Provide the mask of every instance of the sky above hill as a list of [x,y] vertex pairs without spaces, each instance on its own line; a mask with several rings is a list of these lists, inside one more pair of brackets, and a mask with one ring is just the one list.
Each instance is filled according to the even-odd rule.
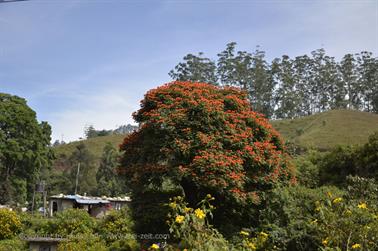
[[0,91],[27,98],[28,103],[37,113],[39,120],[48,121],[53,129],[53,139],[71,141],[83,136],[84,126],[91,124],[97,129],[113,129],[119,125],[133,123],[131,114],[139,108],[139,103],[146,91],[170,81],[168,73],[186,54],[204,52],[206,57],[215,58],[231,40],[237,42],[239,50],[254,51],[257,45],[265,51],[269,60],[286,54],[292,57],[308,53],[319,48],[325,48],[328,55],[340,58],[347,53],[355,53],[366,50],[378,54],[378,1],[351,0],[341,1],[248,1],[228,0],[169,1],[87,0],[30,1],[0,3]]

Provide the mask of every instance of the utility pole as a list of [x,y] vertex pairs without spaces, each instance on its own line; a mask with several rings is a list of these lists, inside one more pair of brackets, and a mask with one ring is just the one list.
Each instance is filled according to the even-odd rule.
[[80,161],[78,164],[76,177],[75,188],[75,196],[77,194],[77,190],[79,179],[80,165]]

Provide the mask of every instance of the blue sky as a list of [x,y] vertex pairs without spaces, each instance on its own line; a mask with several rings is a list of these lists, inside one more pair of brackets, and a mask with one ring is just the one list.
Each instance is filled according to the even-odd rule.
[[252,51],[258,45],[267,52],[268,60],[286,54],[292,56],[301,55],[322,47],[332,56],[339,58],[345,54],[369,50],[377,56],[378,48],[378,1],[349,0],[341,1],[209,1],[202,0],[194,1],[129,1],[125,0],[111,1],[32,0],[0,4],[0,91],[24,97],[37,113],[39,120],[49,121],[53,129],[53,139],[75,140],[83,136],[84,126],[91,124],[98,129],[113,129],[118,125],[133,123],[131,113],[139,108],[139,103],[146,91],[169,81],[168,72],[188,53],[204,52],[206,56],[213,58],[231,41],[238,42],[238,49]]

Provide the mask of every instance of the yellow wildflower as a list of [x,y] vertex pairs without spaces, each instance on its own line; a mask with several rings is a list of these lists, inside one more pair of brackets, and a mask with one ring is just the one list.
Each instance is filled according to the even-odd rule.
[[325,246],[328,244],[328,237],[322,241],[322,244]]
[[332,193],[328,191],[327,194],[329,197],[332,197]]
[[152,244],[150,248],[154,250],[155,250],[159,249],[159,245],[158,245],[154,243],[155,244]]
[[357,243],[353,245],[352,244],[352,249],[357,249],[361,248],[361,245]]
[[340,203],[342,200],[342,198],[340,197],[336,198],[333,200],[334,205],[335,204]]
[[206,216],[204,212],[202,212],[204,211],[198,208],[195,210],[195,215],[200,219],[202,219]]
[[362,203],[357,206],[357,207],[361,209],[367,209],[367,204],[366,203]]
[[252,249],[250,250],[256,250],[256,245],[252,242],[248,242],[248,247]]
[[249,236],[249,233],[245,231],[240,231],[240,234],[245,236]]
[[178,215],[177,217],[176,215],[175,222],[180,224],[184,221],[185,217],[181,215]]
[[348,210],[345,211],[346,216],[347,215],[351,215],[352,213],[352,211],[348,209]]
[[268,234],[264,232],[260,232],[260,234],[263,238],[267,238],[268,236]]
[[316,224],[318,221],[318,219],[315,219],[310,222],[312,224]]
[[193,209],[191,208],[185,207],[184,210],[187,214],[189,212]]
[[207,198],[210,199],[212,198],[211,194],[207,194]]
[[177,205],[175,202],[171,202],[170,204],[169,202],[169,207],[172,207],[170,208],[174,209],[178,206]]

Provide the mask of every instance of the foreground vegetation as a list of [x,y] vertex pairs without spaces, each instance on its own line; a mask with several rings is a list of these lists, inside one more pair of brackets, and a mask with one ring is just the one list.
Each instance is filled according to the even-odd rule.
[[[12,170],[12,179],[6,180],[16,191],[3,186],[3,193],[9,196],[1,198],[16,210],[0,209],[0,250],[27,250],[26,240],[28,236],[60,236],[59,250],[242,250],[288,250],[293,251],[318,250],[323,251],[378,250],[378,132],[373,134],[362,144],[322,148],[319,150],[304,146],[297,156],[296,143],[303,143],[302,139],[287,145],[265,118],[251,110],[245,94],[233,88],[222,88],[200,83],[174,82],[150,91],[146,95],[141,108],[134,116],[142,126],[139,130],[127,136],[122,143],[120,152],[110,143],[106,144],[97,160],[83,141],[73,146],[73,150],[57,158],[58,168],[50,169],[32,165],[33,160],[51,164],[53,153],[48,146],[34,143],[39,138],[25,138],[25,134],[2,134],[1,171]],[[62,211],[52,218],[45,218],[36,214],[22,213],[20,209],[27,198],[32,197],[30,188],[37,179],[46,179],[49,193],[71,192],[75,189],[80,193],[115,196],[128,192],[132,193],[132,202],[129,208],[118,211],[112,211],[103,219],[93,219],[85,211],[74,209]],[[330,112],[327,119],[322,115],[312,120],[301,119],[288,125],[279,120],[275,126],[285,130],[297,122],[303,129],[301,136],[323,139],[314,135],[324,128],[336,130],[340,125],[335,122],[336,112]],[[27,113],[37,135],[46,141],[49,136],[49,126],[36,123],[35,116],[23,100],[5,95],[2,107],[11,117],[13,104],[16,111]],[[18,155],[17,150],[25,139],[30,148]],[[375,118],[369,116],[364,125],[373,131]],[[25,170],[14,168],[12,160],[27,164]],[[40,155],[31,155],[34,145],[39,146]],[[2,121],[10,128],[3,132],[15,130],[7,119]],[[76,174],[80,182],[77,188],[72,181]],[[346,116],[354,112],[340,111]],[[41,204],[37,197],[36,205]],[[359,135],[357,131],[350,134]],[[78,176],[75,167],[80,171]]]

